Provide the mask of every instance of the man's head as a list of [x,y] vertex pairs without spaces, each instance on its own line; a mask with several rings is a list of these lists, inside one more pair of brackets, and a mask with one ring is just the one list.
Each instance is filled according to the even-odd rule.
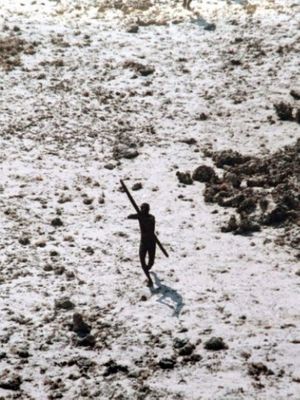
[[143,203],[141,206],[141,213],[146,215],[149,214],[150,208],[149,204],[147,203]]

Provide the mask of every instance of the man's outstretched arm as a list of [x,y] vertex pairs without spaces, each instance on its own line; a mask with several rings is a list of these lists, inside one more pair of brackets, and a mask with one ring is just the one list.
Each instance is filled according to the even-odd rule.
[[139,218],[139,215],[137,214],[132,214],[128,215],[127,219],[134,219],[135,220]]

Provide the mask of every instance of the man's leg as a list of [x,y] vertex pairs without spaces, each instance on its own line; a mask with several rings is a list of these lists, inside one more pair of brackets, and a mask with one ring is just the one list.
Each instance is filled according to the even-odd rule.
[[156,248],[156,243],[154,240],[153,242],[149,244],[148,249],[149,260],[148,263],[148,272],[151,269],[154,264],[155,260]]
[[148,269],[145,260],[147,252],[147,246],[146,248],[145,244],[141,243],[140,246],[139,254],[140,258],[141,265],[144,272],[148,279],[149,285],[152,286],[153,286],[153,282],[148,271]]

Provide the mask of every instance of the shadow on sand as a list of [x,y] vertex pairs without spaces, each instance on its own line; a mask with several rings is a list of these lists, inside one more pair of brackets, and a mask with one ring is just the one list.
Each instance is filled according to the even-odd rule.
[[181,295],[175,290],[171,288],[166,285],[162,284],[156,273],[152,272],[151,274],[154,278],[155,284],[158,287],[154,288],[150,288],[152,294],[158,294],[161,296],[157,299],[157,303],[158,302],[165,305],[173,310],[173,316],[179,317],[180,314],[184,305],[183,299]]

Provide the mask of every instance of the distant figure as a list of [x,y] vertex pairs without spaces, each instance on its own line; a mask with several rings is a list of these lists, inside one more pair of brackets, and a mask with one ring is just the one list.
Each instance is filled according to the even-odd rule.
[[[134,219],[139,220],[140,227],[141,233],[141,238],[139,251],[139,255],[142,268],[144,272],[148,279],[148,283],[151,288],[153,286],[153,282],[150,276],[149,271],[154,264],[155,258],[156,245],[155,230],[155,217],[149,213],[150,207],[148,203],[142,203],[140,213],[136,214],[132,214],[128,216],[128,219]],[[148,265],[146,262],[146,257],[148,253]]]
[[82,315],[78,313],[74,313],[73,318],[73,324],[72,329],[79,337],[83,337],[88,336],[91,330],[91,327],[83,321],[83,319]]
[[192,1],[193,0],[183,0],[183,7],[189,10],[191,9],[190,6],[190,5]]

